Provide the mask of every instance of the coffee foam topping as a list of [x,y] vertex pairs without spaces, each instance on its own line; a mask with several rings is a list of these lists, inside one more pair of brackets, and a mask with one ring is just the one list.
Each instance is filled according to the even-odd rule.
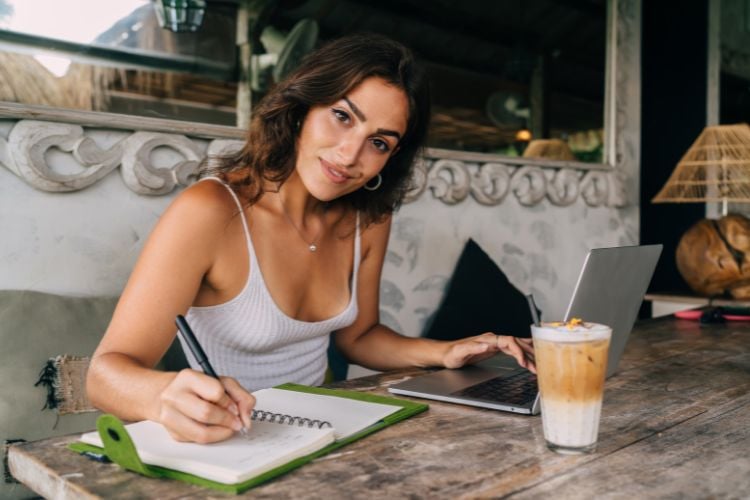
[[550,328],[563,332],[567,331],[572,332],[584,332],[594,330],[605,326],[597,323],[583,321],[581,318],[573,318],[565,322],[560,321],[554,322],[543,322],[541,326],[543,327]]
[[574,318],[565,322],[560,321],[556,322],[543,322],[539,327],[535,327],[536,333],[534,336],[541,338],[549,337],[552,340],[566,340],[571,341],[584,340],[602,337],[606,335],[610,330],[608,326],[597,323],[583,321],[581,318]]

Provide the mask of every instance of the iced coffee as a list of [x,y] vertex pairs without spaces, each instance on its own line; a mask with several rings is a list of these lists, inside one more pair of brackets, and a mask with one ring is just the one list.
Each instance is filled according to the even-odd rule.
[[596,445],[611,332],[611,327],[575,319],[568,322],[543,323],[539,326],[531,325],[541,399],[541,406],[544,436],[549,448],[560,453],[579,454],[593,451]]

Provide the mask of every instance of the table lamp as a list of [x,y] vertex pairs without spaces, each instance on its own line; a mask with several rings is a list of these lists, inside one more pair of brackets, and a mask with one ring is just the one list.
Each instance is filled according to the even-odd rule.
[[718,219],[701,219],[682,236],[676,251],[676,261],[678,270],[690,287],[697,293],[704,296],[730,296],[737,299],[750,299],[750,220],[739,214],[728,214],[728,203],[750,203],[750,127],[746,124],[707,126],[678,163],[667,182],[653,199],[652,203],[720,202],[722,207],[722,217]]

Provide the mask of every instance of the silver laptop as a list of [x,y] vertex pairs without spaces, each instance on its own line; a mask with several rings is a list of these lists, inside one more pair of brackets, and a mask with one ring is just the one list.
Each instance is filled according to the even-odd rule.
[[[650,282],[662,249],[661,244],[623,247],[591,249],[586,257],[564,319],[579,317],[587,321],[610,325],[613,330],[609,352],[607,377],[614,374],[639,311],[645,293]],[[445,369],[404,381],[389,387],[391,393],[470,405],[525,414],[537,415],[540,411],[539,395],[535,376],[517,365],[515,359],[506,355],[499,355],[480,363],[459,369]],[[558,318],[543,318],[553,320]]]

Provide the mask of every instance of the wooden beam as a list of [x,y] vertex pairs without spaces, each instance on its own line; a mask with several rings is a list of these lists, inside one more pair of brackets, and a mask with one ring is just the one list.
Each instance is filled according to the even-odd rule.
[[251,71],[251,63],[253,54],[258,51],[256,45],[264,23],[276,5],[276,0],[241,0],[238,10],[237,25],[238,66],[239,70],[237,93],[237,126],[244,129],[248,128],[251,120],[252,106]]

